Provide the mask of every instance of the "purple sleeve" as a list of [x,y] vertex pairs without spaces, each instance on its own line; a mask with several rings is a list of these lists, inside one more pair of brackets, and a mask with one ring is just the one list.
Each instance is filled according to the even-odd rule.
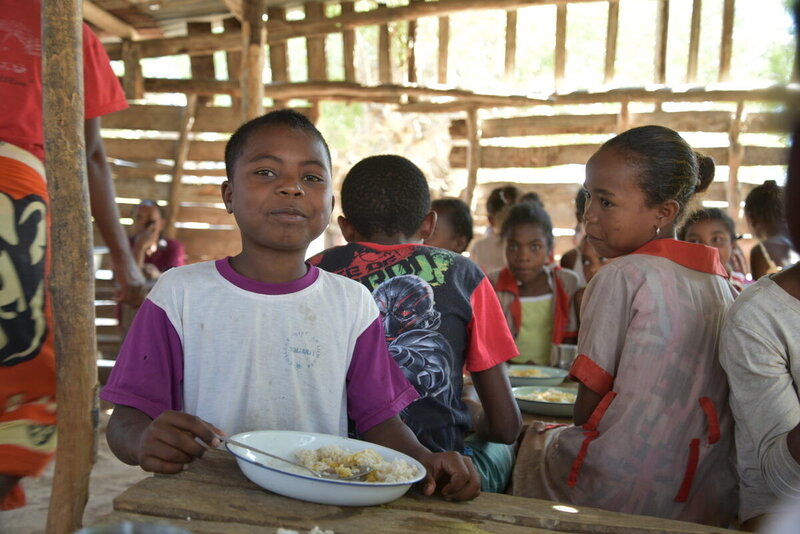
[[147,298],[138,311],[119,353],[107,384],[103,387],[100,396],[103,400],[115,404],[128,406],[138,409],[154,419],[166,410],[182,410],[183,353],[180,338],[164,310]]
[[357,430],[362,433],[396,415],[409,404],[418,398],[418,394],[412,385],[407,381],[399,367],[389,353],[386,345],[384,329],[379,317],[360,335],[356,342],[352,359],[347,374],[348,416],[355,421]]

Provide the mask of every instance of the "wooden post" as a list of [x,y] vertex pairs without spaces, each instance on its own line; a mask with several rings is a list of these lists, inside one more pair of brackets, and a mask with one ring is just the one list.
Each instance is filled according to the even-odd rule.
[[[342,32],[344,69],[345,73],[345,81],[350,82],[356,82],[355,63],[355,48],[356,38],[354,30],[349,29]],[[355,7],[354,2],[341,2],[342,15],[351,14],[355,12]]]
[[562,3],[557,5],[556,31],[555,50],[555,67],[554,71],[555,85],[556,90],[561,89],[565,77],[566,57],[566,43],[567,21],[567,3]]
[[689,49],[686,79],[686,83],[695,83],[697,80],[698,66],[699,46],[701,23],[702,0],[693,0]]
[[42,4],[42,67],[45,164],[50,199],[51,231],[50,239],[52,263],[49,282],[52,298],[55,349],[57,370],[58,442],[55,471],[47,521],[47,533],[70,533],[80,528],[88,493],[96,430],[94,414],[97,382],[94,301],[94,279],[91,267],[92,234],[85,152],[82,35],[82,2],[78,0],[44,0]]
[[733,32],[735,9],[735,0],[725,0],[723,10],[722,33],[721,40],[719,74],[718,81],[723,82],[728,81],[730,77],[730,71],[732,55],[733,41]]
[[[391,59],[391,47],[389,29],[388,24],[383,24],[379,26],[378,58],[379,80],[381,84],[392,84]],[[387,9],[386,7],[382,6],[377,9]]]
[[630,128],[629,100],[622,100],[620,103],[620,110],[619,114],[617,118],[617,126],[616,130],[617,134],[624,132]]
[[180,197],[184,167],[188,154],[190,143],[189,137],[195,120],[198,103],[199,98],[197,94],[189,94],[187,97],[187,104],[183,115],[179,133],[179,139],[177,144],[172,176],[172,181],[170,185],[168,200],[168,214],[165,226],[165,233],[167,237],[174,238],[177,230],[175,226],[180,208]]
[[253,119],[263,114],[264,86],[262,76],[265,58],[265,47],[266,35],[264,23],[262,17],[264,13],[264,0],[243,0],[242,41],[243,39],[242,62],[240,78],[242,101],[242,118],[243,122]]
[[615,65],[617,49],[619,20],[619,4],[617,0],[610,0],[608,6],[607,30],[606,37],[606,49],[604,75],[604,83],[609,84],[613,82],[615,75]]
[[125,69],[125,74],[122,80],[122,84],[125,95],[128,100],[135,100],[142,99],[144,94],[144,79],[140,62],[141,56],[141,52],[140,45],[136,42],[127,39],[122,41],[122,57]]
[[438,39],[439,43],[438,56],[438,73],[437,80],[439,84],[447,84],[449,37],[450,21],[449,17],[438,17]]
[[655,35],[656,39],[655,44],[654,71],[654,82],[658,84],[664,84],[666,81],[666,62],[668,38],[669,14],[669,0],[658,0],[657,6],[656,27]]
[[467,112],[466,122],[467,126],[468,147],[467,152],[467,184],[461,196],[464,201],[472,209],[472,205],[474,197],[474,192],[477,182],[477,177],[481,162],[480,147],[480,125],[478,121],[478,115],[477,108],[469,108]]
[[505,46],[505,63],[504,76],[506,83],[510,83],[514,80],[516,67],[517,27],[517,10],[510,10],[506,12],[506,26],[505,35],[506,39]]
[[[307,38],[307,62],[308,68],[307,79],[310,81],[322,81],[327,80],[326,64],[325,41],[326,37],[324,36],[310,37]],[[325,18],[324,10],[325,4],[321,2],[305,2],[304,7],[306,21],[318,21]]]
[[728,163],[729,171],[728,180],[726,186],[726,199],[728,203],[728,213],[738,227],[740,220],[740,198],[738,180],[738,171],[742,161],[744,149],[739,140],[744,112],[744,102],[738,102],[735,114],[731,123],[729,134],[729,146]]
[[[289,81],[288,68],[288,48],[286,42],[272,43],[269,48],[269,56],[271,72],[273,82],[285,82]],[[276,20],[280,21],[286,19],[286,9],[283,7],[268,7],[267,12],[269,20]],[[287,107],[288,101],[284,100],[274,100],[273,105],[277,108]]]
[[[192,78],[196,80],[216,80],[215,68],[213,55],[191,55],[190,60]],[[211,23],[205,22],[187,22],[187,33],[189,36],[196,35],[212,35]],[[203,96],[198,99],[198,105],[203,106],[207,105],[212,98],[208,96]]]
[[407,53],[407,65],[408,69],[407,76],[407,81],[412,84],[417,84],[416,59],[415,48],[418,24],[416,19],[410,21],[408,21],[407,32],[407,41],[406,45]]
[[[241,52],[237,51],[226,51],[226,60],[228,80],[239,83],[242,58]],[[225,18],[223,23],[225,33],[241,33],[241,22],[235,17]],[[241,115],[241,99],[237,97],[231,96],[231,105],[234,113]]]

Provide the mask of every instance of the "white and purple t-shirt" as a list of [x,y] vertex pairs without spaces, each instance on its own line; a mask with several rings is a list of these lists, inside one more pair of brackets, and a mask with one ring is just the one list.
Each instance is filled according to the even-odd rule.
[[181,410],[198,416],[230,434],[243,431],[274,429],[309,431],[347,436],[348,415],[361,433],[399,413],[418,396],[388,352],[378,310],[369,292],[355,281],[311,267],[302,278],[288,283],[268,284],[252,280],[235,272],[227,259],[175,268],[163,274],[136,315],[101,397],[108,402],[134,407],[154,418],[166,410]]

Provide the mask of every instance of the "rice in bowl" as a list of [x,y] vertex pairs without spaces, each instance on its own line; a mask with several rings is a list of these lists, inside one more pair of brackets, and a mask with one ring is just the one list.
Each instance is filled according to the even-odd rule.
[[373,468],[373,470],[361,479],[360,482],[379,483],[394,483],[412,481],[419,477],[419,470],[408,462],[400,458],[388,461],[376,451],[368,448],[354,453],[337,445],[328,445],[315,449],[297,449],[294,454],[299,463],[310,469],[317,471],[323,471],[327,469],[333,469],[339,477],[351,476],[354,469],[361,465]]

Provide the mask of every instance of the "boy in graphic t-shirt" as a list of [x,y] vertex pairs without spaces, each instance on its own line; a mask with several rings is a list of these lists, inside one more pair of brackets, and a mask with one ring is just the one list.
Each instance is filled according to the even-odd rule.
[[[402,417],[423,444],[432,450],[465,452],[472,455],[481,477],[483,491],[504,491],[513,462],[512,449],[504,444],[514,443],[521,428],[519,411],[513,398],[503,363],[518,354],[491,284],[477,265],[459,254],[421,244],[434,231],[437,214],[432,211],[428,185],[424,175],[412,162],[399,156],[383,155],[364,159],[352,168],[343,182],[341,196],[343,214],[338,223],[349,244],[324,251],[310,260],[313,265],[358,281],[370,290],[381,312],[389,351],[421,397],[402,412]],[[469,371],[484,410],[474,420],[462,396],[462,371]],[[465,444],[465,437],[472,427],[477,432]]]
[[242,236],[242,252],[231,258],[172,268],[161,276],[138,312],[101,398],[116,405],[107,430],[108,444],[120,460],[152,472],[175,473],[206,450],[195,437],[212,446],[220,445],[215,433],[273,429],[312,431],[346,436],[349,416],[365,439],[398,450],[418,459],[428,469],[423,491],[430,495],[439,485],[446,500],[465,500],[478,495],[479,478],[469,459],[455,453],[433,453],[421,445],[396,414],[418,396],[387,353],[380,316],[367,291],[350,280],[320,270],[303,262],[308,245],[327,227],[333,203],[330,155],[321,133],[302,115],[290,110],[279,110],[245,123],[228,141],[225,156],[228,179],[221,187],[226,209],[235,215]]

